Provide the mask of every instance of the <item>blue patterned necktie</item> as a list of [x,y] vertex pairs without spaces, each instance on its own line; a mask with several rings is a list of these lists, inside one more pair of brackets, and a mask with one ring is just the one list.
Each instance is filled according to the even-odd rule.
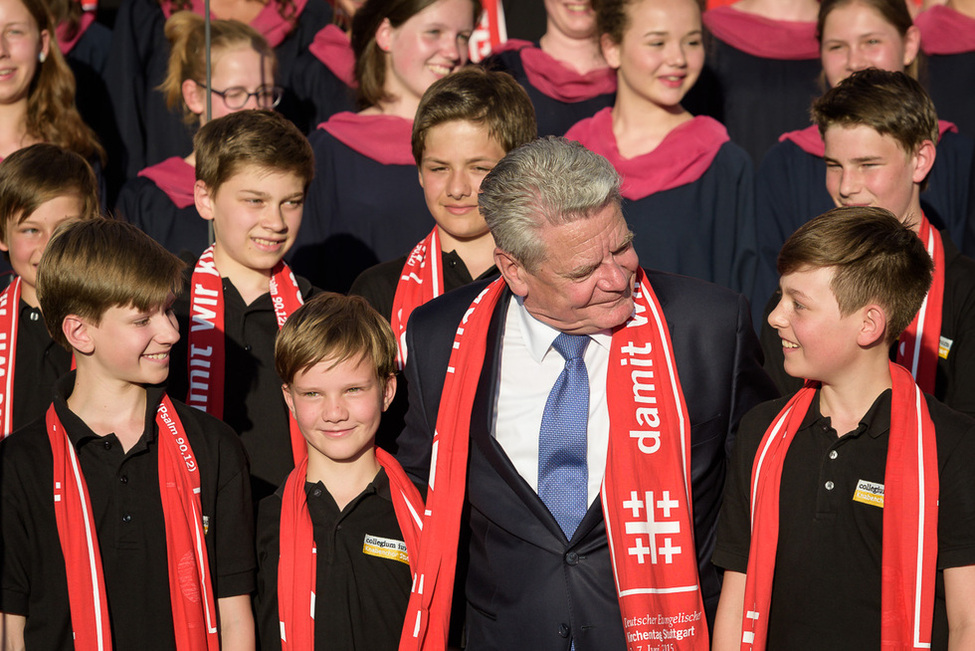
[[547,399],[540,427],[538,467],[538,494],[558,522],[567,539],[571,539],[588,508],[587,492],[588,484],[587,449],[587,436],[589,401],[589,384],[587,371],[583,355],[590,341],[588,335],[570,335],[563,333],[554,340],[553,347],[565,360],[565,366],[555,383]]

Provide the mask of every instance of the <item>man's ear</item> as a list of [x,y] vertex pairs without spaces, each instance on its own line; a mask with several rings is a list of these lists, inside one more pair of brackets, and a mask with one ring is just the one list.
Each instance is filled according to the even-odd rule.
[[866,348],[879,344],[884,345],[887,332],[887,317],[882,307],[876,304],[870,304],[861,309],[862,313],[860,329],[857,340],[859,346]]
[[528,285],[526,281],[527,271],[521,263],[510,254],[496,247],[494,255],[495,265],[499,270],[510,290],[517,296],[526,297],[528,293]]
[[397,379],[395,373],[389,375],[385,382],[383,393],[383,400],[382,411],[385,412],[389,407],[395,396],[397,385]]
[[79,352],[83,354],[91,354],[94,350],[94,341],[89,330],[92,326],[87,321],[78,315],[68,314],[62,322],[62,331],[71,347]]
[[290,390],[290,386],[287,384],[282,384],[281,387],[284,399],[290,413],[295,417],[295,413],[293,397]]
[[207,185],[201,180],[197,180],[194,185],[194,200],[196,208],[201,217],[206,220],[213,220],[213,205],[214,193],[211,193]]

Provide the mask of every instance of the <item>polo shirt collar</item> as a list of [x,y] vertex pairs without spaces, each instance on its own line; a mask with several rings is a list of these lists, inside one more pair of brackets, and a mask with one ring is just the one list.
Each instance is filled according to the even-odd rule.
[[[76,377],[76,371],[71,371],[59,379],[55,385],[53,404],[70,441],[77,448],[92,439],[102,438],[91,430],[83,420],[70,410],[66,402],[73,391]],[[165,392],[164,385],[150,385],[146,387],[146,410],[143,435],[142,439],[147,444],[153,442],[156,437],[156,430],[155,421],[157,409]]]
[[[888,389],[879,394],[871,406],[861,419],[856,432],[860,433],[865,432],[872,437],[876,438],[889,432],[890,426],[891,402],[892,390]],[[819,424],[829,423],[829,418],[822,415],[820,405],[820,391],[818,388],[812,402],[800,426],[800,430],[811,428]]]

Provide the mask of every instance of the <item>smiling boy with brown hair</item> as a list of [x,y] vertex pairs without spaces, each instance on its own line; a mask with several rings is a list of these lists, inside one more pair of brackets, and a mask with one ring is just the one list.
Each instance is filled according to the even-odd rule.
[[713,562],[726,570],[715,626],[714,650],[918,648],[970,648],[975,642],[975,477],[975,421],[922,394],[908,370],[888,360],[888,349],[914,317],[930,287],[933,263],[915,233],[886,210],[870,207],[837,207],[803,225],[785,244],[778,258],[781,298],[768,319],[780,338],[788,374],[809,380],[794,396],[761,404],[743,417],[729,470]]
[[133,225],[112,220],[96,219],[65,224],[48,244],[38,270],[37,293],[52,338],[75,354],[78,369],[60,379],[47,414],[0,443],[0,542],[0,609],[4,614],[4,648],[56,650],[107,648],[170,650],[189,642],[196,648],[254,649],[254,630],[249,594],[254,587],[252,546],[253,524],[245,457],[236,436],[221,422],[168,397],[162,385],[168,374],[172,347],[179,335],[172,310],[183,264]]
[[274,370],[273,339],[286,318],[316,291],[302,278],[296,277],[282,260],[294,241],[301,223],[305,193],[314,171],[312,150],[303,134],[286,119],[270,111],[255,110],[238,112],[209,122],[198,131],[194,144],[197,151],[195,197],[200,216],[213,222],[215,243],[196,261],[186,294],[174,305],[186,341],[176,347],[170,389],[189,404],[226,421],[239,435],[250,460],[252,486],[255,502],[275,491],[304,453],[304,443],[294,425],[289,431],[289,417]]
[[307,455],[277,492],[260,503],[258,531],[259,586],[257,608],[263,650],[286,648],[299,650],[343,648],[376,651],[398,647],[412,581],[411,569],[415,561],[423,503],[417,490],[395,459],[375,445],[376,430],[396,391],[395,342],[388,323],[361,298],[323,292],[297,310],[280,331],[275,347],[275,361],[284,396],[306,442]]
[[[935,160],[939,126],[933,103],[919,83],[903,73],[869,69],[852,74],[814,103],[811,112],[825,143],[826,187],[837,206],[874,206],[887,209],[919,236],[934,262],[934,280],[918,314],[901,337],[891,357],[910,370],[921,388],[954,409],[975,416],[975,261],[960,254],[946,231],[939,231],[923,212],[920,196]],[[782,368],[782,346],[774,330],[765,324],[761,334],[767,369],[784,395],[801,387],[801,380],[790,377]]]

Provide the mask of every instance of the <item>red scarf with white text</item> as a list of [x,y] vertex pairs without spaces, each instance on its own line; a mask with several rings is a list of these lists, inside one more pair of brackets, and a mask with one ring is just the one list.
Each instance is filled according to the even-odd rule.
[[[890,362],[892,385],[890,427],[884,482],[881,603],[881,643],[884,648],[909,649],[930,648],[936,573],[939,482],[935,431],[923,396],[907,369]],[[765,648],[779,530],[780,486],[782,471],[788,449],[800,426],[816,393],[817,383],[808,382],[789,401],[769,427],[761,442],[753,465],[750,491],[751,534],[742,623],[741,650],[760,651]]]
[[[708,635],[698,580],[690,489],[690,424],[678,378],[669,331],[659,304],[640,268],[637,276],[634,314],[613,332],[606,389],[611,426],[605,476],[601,491],[602,507],[627,645],[633,651],[677,628],[686,631],[684,639],[669,638],[674,650],[708,649]],[[418,565],[399,649],[445,650],[446,646],[461,513],[465,492],[470,429],[470,416],[485,355],[488,330],[492,315],[506,285],[499,278],[476,298],[457,329],[445,380],[434,437],[427,506]]]
[[918,312],[908,327],[900,336],[897,346],[896,362],[909,370],[920,388],[926,393],[934,394],[936,371],[939,358],[940,339],[945,281],[945,262],[943,245],[941,236],[922,213],[919,235],[934,263],[934,270],[932,284]]
[[[286,480],[282,502],[279,534],[280,546],[277,585],[282,651],[303,651],[315,648],[314,623],[315,596],[317,577],[316,548],[312,521],[308,510],[306,490],[307,454]],[[415,562],[422,523],[423,503],[421,496],[400,465],[390,454],[377,447],[375,451],[377,460],[386,472],[397,522],[402,532],[411,572],[415,571]]]
[[[188,373],[189,387],[185,402],[222,420],[225,364],[225,335],[224,318],[225,308],[221,276],[215,265],[213,245],[200,256],[191,278],[190,311],[190,323],[188,337]],[[296,277],[282,260],[271,271],[269,290],[279,329],[303,301]],[[289,416],[290,436],[294,460],[296,464],[306,455],[305,441],[293,416]]]
[[12,420],[16,347],[17,336],[19,324],[19,307],[21,292],[21,278],[17,277],[0,294],[0,360],[0,419],[0,440],[12,432],[13,424]]
[[428,236],[414,247],[405,263],[396,288],[392,306],[391,325],[398,343],[397,364],[399,371],[403,369],[407,360],[406,329],[410,315],[414,309],[443,294],[444,288],[438,229],[436,226]]
[[[211,582],[199,494],[201,486],[199,468],[183,427],[168,396],[164,395],[157,410],[159,486],[165,524],[172,610],[177,651],[219,651],[216,608]],[[47,429],[53,457],[54,505],[57,527],[65,564],[75,650],[80,651],[110,651],[113,646],[99,543],[87,487],[75,449],[52,404],[46,414]]]

